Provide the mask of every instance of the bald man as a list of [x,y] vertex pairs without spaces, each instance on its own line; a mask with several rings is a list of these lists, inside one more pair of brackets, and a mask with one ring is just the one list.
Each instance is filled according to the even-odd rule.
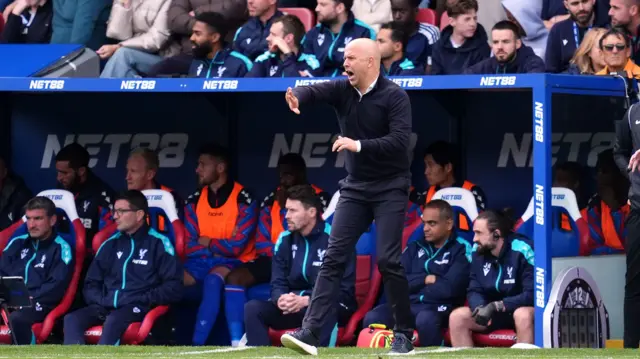
[[287,89],[285,97],[292,112],[301,114],[300,105],[325,103],[334,107],[337,113],[341,134],[332,146],[333,151],[345,151],[347,176],[339,184],[341,194],[334,215],[327,252],[316,260],[323,261],[302,326],[299,330],[281,337],[282,345],[303,354],[317,355],[318,337],[327,313],[336,309],[338,294],[347,288],[341,281],[349,256],[355,249],[356,242],[374,220],[376,224],[378,268],[382,275],[388,302],[393,310],[395,320],[394,337],[391,348],[391,354],[411,354],[414,350],[410,339],[413,335],[414,319],[410,310],[408,283],[400,260],[403,224],[410,183],[410,136],[412,128],[411,106],[407,93],[397,85],[380,74],[380,53],[374,41],[362,38],[352,40],[345,49],[344,64],[346,79]]

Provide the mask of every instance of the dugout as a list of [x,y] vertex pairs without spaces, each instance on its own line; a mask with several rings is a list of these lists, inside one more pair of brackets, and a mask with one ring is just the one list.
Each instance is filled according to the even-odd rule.
[[[0,79],[0,128],[2,151],[15,171],[24,178],[34,192],[55,186],[54,155],[63,145],[76,141],[87,146],[92,157],[90,167],[116,189],[124,188],[126,154],[133,146],[146,145],[159,149],[160,161],[159,180],[186,196],[194,190],[198,145],[212,140],[232,149],[235,162],[233,173],[260,200],[276,186],[277,176],[275,167],[280,154],[291,151],[301,153],[306,160],[310,181],[333,193],[344,173],[342,156],[330,152],[330,143],[339,131],[335,115],[327,106],[302,107],[300,117],[289,111],[284,100],[285,88],[325,80],[321,79],[156,79],[134,80],[99,79],[49,79],[14,77]],[[544,207],[550,208],[550,166],[556,161],[572,160],[593,168],[598,152],[612,146],[614,121],[624,114],[624,87],[620,79],[539,74],[511,76],[445,76],[398,78],[394,80],[410,94],[413,116],[414,163],[412,169],[415,187],[425,188],[422,153],[427,144],[436,140],[446,140],[460,144],[463,149],[463,175],[484,188],[490,208],[513,207],[517,214],[523,213],[533,193],[533,179],[544,188]],[[550,226],[536,225],[536,264],[543,284],[535,291],[547,300],[553,279],[545,248]],[[621,306],[618,319],[610,312],[612,327],[622,327]],[[537,308],[536,323],[541,323],[543,308]],[[607,284],[596,279],[603,293]],[[536,131],[540,134],[542,142],[536,141]],[[541,334],[541,325],[537,325],[536,333]]]

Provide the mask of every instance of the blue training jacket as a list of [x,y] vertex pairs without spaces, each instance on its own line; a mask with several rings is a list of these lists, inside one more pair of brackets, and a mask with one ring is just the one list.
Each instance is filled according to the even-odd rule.
[[334,34],[331,29],[321,24],[317,25],[306,34],[302,41],[302,53],[307,65],[307,71],[314,77],[332,77],[341,76],[344,71],[343,67],[345,46],[352,40],[359,38],[367,38],[376,39],[375,31],[370,27],[361,21],[356,19],[351,11],[347,20],[338,34]]
[[194,59],[190,67],[188,77],[207,78],[240,78],[245,76],[253,67],[253,63],[244,55],[232,50],[229,46],[216,53],[213,59]]
[[306,70],[305,56],[297,56],[293,54],[286,56],[283,61],[278,54],[268,51],[267,51],[256,58],[253,68],[245,77],[260,77],[264,78],[269,77],[300,77],[300,71]]
[[233,41],[233,48],[253,61],[260,55],[269,49],[266,39],[269,35],[271,26],[276,19],[284,15],[281,11],[277,10],[272,17],[263,24],[261,20],[257,17],[252,17],[236,31]]
[[[298,232],[285,231],[281,233],[275,245],[272,266],[271,289],[271,300],[276,303],[281,295],[292,292],[301,295],[311,296],[316,279],[320,271],[328,245],[331,226],[320,219],[310,234],[305,237]],[[338,302],[346,311],[355,311],[357,305],[355,297],[355,270],[356,256],[354,251],[349,260],[343,277],[340,283],[340,293],[338,297]]]
[[[469,282],[469,274],[472,248],[469,242],[453,234],[440,248],[436,248],[425,240],[424,237],[408,244],[403,253],[401,260],[409,282],[410,298],[412,303],[419,303],[432,304],[432,310],[449,311],[456,307],[463,305],[465,301],[466,290]],[[436,275],[436,282],[425,286],[425,280],[428,275]]]
[[165,305],[179,301],[182,297],[183,285],[183,269],[177,256],[174,247],[169,238],[145,225],[131,236],[122,232],[118,232],[103,243],[96,254],[89,268],[85,281],[84,294],[87,304],[97,304],[105,308],[119,308],[124,306],[133,305],[147,309],[160,305]]
[[27,234],[12,238],[5,248],[0,258],[0,276],[22,276],[37,311],[39,307],[46,307],[50,309],[58,305],[62,299],[69,285],[74,269],[74,260],[72,248],[66,241],[54,232],[50,238],[42,241],[34,239]]
[[393,62],[390,67],[388,71],[385,69],[383,64],[381,64],[381,72],[386,76],[420,76],[424,75],[424,67],[416,66],[410,59],[406,58]]
[[534,257],[533,244],[531,240],[519,234],[514,234],[505,239],[503,247],[497,258],[491,255],[481,255],[476,250],[478,245],[474,245],[472,259],[470,281],[467,296],[469,306],[472,311],[477,307],[495,301],[503,301],[506,312],[514,312],[518,307],[534,306]]

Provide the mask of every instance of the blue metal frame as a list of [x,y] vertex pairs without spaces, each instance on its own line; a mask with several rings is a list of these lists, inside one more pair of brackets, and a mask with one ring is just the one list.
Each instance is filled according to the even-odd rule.
[[[602,96],[624,96],[624,87],[620,79],[609,77],[536,74],[524,75],[474,75],[407,77],[397,77],[392,79],[405,89],[422,91],[437,90],[473,89],[477,90],[500,89],[532,90],[533,115],[532,120],[534,140],[533,144],[534,166],[533,171],[534,223],[535,279],[534,277],[535,341],[536,346],[543,347],[543,316],[552,285],[552,275],[550,246],[551,224],[551,172],[551,118],[552,94],[557,93]],[[148,79],[125,80],[117,79],[66,79],[0,78],[0,91],[39,92],[235,92],[283,92],[288,88],[331,79],[286,78],[268,79]]]

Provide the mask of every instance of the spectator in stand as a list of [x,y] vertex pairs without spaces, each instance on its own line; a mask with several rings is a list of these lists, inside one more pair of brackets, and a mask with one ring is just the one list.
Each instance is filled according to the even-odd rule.
[[390,0],[354,0],[353,5],[351,9],[355,17],[356,18],[370,26],[377,33],[382,25],[391,21],[392,19],[392,13]]
[[[168,27],[173,37],[178,40],[181,46],[180,52],[178,55],[166,58],[159,62],[151,68],[147,74],[148,77],[171,76],[186,76],[193,60],[192,49],[192,43],[190,39],[197,15],[206,12],[215,12],[220,13],[224,17],[229,29],[233,31],[246,21],[246,2],[242,0],[210,1],[203,0],[172,0],[168,13]],[[231,37],[225,40],[231,41]]]
[[319,25],[311,29],[306,35],[303,41],[303,54],[307,67],[302,76],[321,77],[332,77],[341,76],[344,71],[343,65],[345,48],[350,41],[357,38],[369,38],[375,41],[375,31],[370,27],[361,21],[356,19],[351,11],[353,0],[319,0],[316,9],[317,19]]
[[27,186],[23,179],[11,172],[4,158],[0,155],[0,231],[4,230],[19,219],[24,213],[24,205],[32,198],[33,194]]
[[[126,168],[126,182],[128,190],[138,190],[140,191],[152,189],[160,189],[169,192],[173,197],[175,202],[178,215],[181,220],[184,220],[184,204],[181,198],[177,192],[170,188],[157,182],[156,177],[159,167],[159,158],[157,152],[145,147],[140,147],[131,152],[127,161]],[[165,226],[166,219],[163,216],[158,218],[150,218],[150,225],[159,232],[164,234],[169,230]]]
[[269,35],[271,26],[275,19],[279,18],[284,14],[277,9],[277,0],[248,0],[248,9],[250,17],[248,21],[236,31],[233,41],[233,47],[237,52],[241,53],[253,61],[259,56],[268,50],[267,38]]
[[17,44],[45,44],[50,42],[52,31],[53,3],[49,0],[17,0],[4,11],[6,12],[10,11],[3,30],[0,36],[0,43]]
[[[297,185],[288,189],[286,204],[287,231],[281,233],[274,248],[271,284],[271,297],[269,301],[253,300],[245,304],[245,325],[247,329],[247,346],[270,346],[270,342],[268,328],[285,329],[295,328],[301,325],[308,309],[312,294],[329,245],[331,226],[322,220],[318,198],[313,188],[308,185]],[[356,258],[355,251],[346,254],[347,260],[342,278],[336,284],[336,296],[331,299],[331,310],[325,313],[326,318],[318,334],[320,346],[330,346],[337,335],[338,325],[345,325],[357,307],[355,295],[355,270]]]
[[621,27],[625,28],[634,40],[630,45],[630,56],[634,63],[640,63],[640,0],[610,0],[610,7],[609,14],[611,18],[611,25],[615,27]]
[[[585,176],[584,168],[579,163],[571,161],[568,161],[559,163],[554,166],[553,182],[553,187],[561,187],[571,189],[575,195],[579,209],[583,209],[586,205],[585,196],[583,188],[582,180]],[[563,228],[570,228],[568,221],[568,217],[564,216],[563,221]]]
[[640,66],[636,65],[631,58],[632,48],[631,38],[628,33],[624,28],[611,28],[603,35],[599,42],[600,49],[603,51],[605,66],[602,70],[596,73],[596,75],[608,75],[615,73],[630,78],[640,79]]
[[405,32],[409,34],[409,39],[405,51],[405,56],[414,63],[415,67],[422,67],[424,70],[431,66],[432,47],[440,37],[440,30],[435,26],[430,24],[417,22],[416,18],[419,10],[418,5],[418,0],[391,0],[391,5],[393,20],[403,25]]
[[627,236],[625,225],[630,209],[628,202],[629,181],[619,170],[614,160],[612,148],[599,153],[596,165],[596,174],[597,192],[589,201],[586,208],[581,213],[589,225],[590,233],[590,254],[605,254],[624,253],[625,240]]
[[387,76],[401,76],[424,75],[424,68],[415,66],[413,62],[405,56],[404,50],[408,42],[408,35],[400,23],[392,22],[383,25],[377,35],[377,41],[381,56],[381,73]]
[[305,57],[301,55],[300,49],[302,40],[305,34],[305,28],[299,18],[293,15],[285,15],[273,21],[267,38],[268,50],[264,53],[256,58],[253,68],[245,77],[299,77],[301,72],[305,70]]
[[603,53],[599,46],[600,39],[607,29],[599,28],[593,28],[587,32],[583,40],[570,61],[570,64],[567,73],[573,75],[588,74],[592,75],[602,70],[605,66]]
[[197,15],[194,25],[191,40],[193,44],[193,60],[189,72],[189,77],[212,78],[234,78],[243,77],[252,69],[253,63],[245,56],[233,50],[224,40],[228,30],[223,16],[218,13],[208,12]]
[[274,246],[276,246],[281,234],[288,227],[286,206],[289,189],[295,186],[311,186],[317,197],[316,201],[321,215],[325,210],[330,200],[330,195],[316,186],[308,184],[306,173],[306,164],[303,158],[297,153],[289,153],[280,157],[278,164],[278,170],[281,184],[263,200],[260,207],[259,218],[255,239],[256,259],[241,265],[230,272],[226,280],[225,295],[225,311],[230,333],[232,345],[237,346],[244,333],[244,307],[246,300],[245,289],[255,285],[269,283],[271,278]]
[[11,239],[3,250],[0,259],[0,276],[4,277],[17,276],[24,277],[24,281],[34,305],[27,307],[16,308],[10,312],[8,318],[16,340],[14,344],[24,345],[35,344],[32,328],[33,323],[44,321],[45,317],[60,303],[70,283],[74,270],[74,252],[66,241],[55,232],[55,226],[57,219],[55,204],[48,197],[35,197],[26,203],[26,218],[27,234],[16,236]]
[[544,59],[549,30],[547,30],[540,16],[542,5],[540,1],[504,0],[502,2],[505,9],[508,19],[517,24],[520,30],[521,39],[525,45],[531,47],[538,57]]
[[183,294],[182,267],[170,239],[149,227],[146,222],[149,209],[146,197],[140,191],[130,190],[118,196],[115,202],[113,210],[118,232],[102,243],[92,262],[85,279],[84,292],[87,306],[64,316],[64,345],[85,344],[85,330],[96,325],[104,325],[98,345],[118,345],[123,334],[131,323],[142,321],[146,314],[156,306],[167,305],[178,302]]
[[[401,259],[409,285],[411,304],[411,311],[415,319],[420,345],[425,347],[443,345],[443,330],[447,328],[449,314],[456,308],[464,304],[469,277],[472,248],[469,242],[457,236],[454,223],[454,212],[450,204],[442,200],[435,200],[426,205],[421,219],[424,225],[421,238],[409,244],[403,252]],[[377,306],[367,313],[363,321],[363,327],[367,328],[372,324],[382,324],[391,329],[394,325],[394,320],[389,302]]]
[[593,27],[604,27],[608,24],[609,20],[608,16],[604,18],[598,18],[598,14],[595,10],[595,4],[596,0],[566,0],[565,3],[571,17],[554,25],[549,34],[547,42],[545,56],[546,71],[552,73],[558,73],[566,71],[570,65],[570,61],[588,31]]
[[53,0],[53,31],[51,43],[56,44],[79,44],[84,45],[95,51],[107,42],[106,31],[107,33],[107,22],[112,6],[112,1],[108,0],[94,0],[90,1],[68,0]]
[[543,60],[535,54],[531,48],[522,44],[517,26],[512,21],[504,20],[496,24],[492,30],[492,52],[494,56],[486,59],[464,70],[466,74],[490,74],[535,73],[545,73],[545,64]]
[[478,23],[482,25],[486,29],[492,29],[495,24],[499,22],[507,19],[506,13],[502,5],[501,0],[482,0],[477,13],[478,17]]
[[482,26],[477,23],[477,14],[478,4],[477,0],[461,0],[447,4],[447,14],[449,17],[449,25],[443,31],[440,38],[433,47],[432,64],[431,73],[435,75],[460,74],[467,68],[474,65],[490,56],[490,49],[486,32]]
[[[546,28],[549,30],[557,23],[565,20],[569,18],[568,11],[564,0],[542,0],[542,7],[541,18],[542,18]],[[610,9],[610,0],[596,0],[595,6],[596,10],[596,17],[604,19],[609,17],[608,13]]]
[[101,74],[101,78],[126,78],[141,77],[150,71],[151,67],[159,62],[164,58],[175,55],[179,53],[179,45],[171,39],[168,27],[167,15],[171,0],[119,0],[114,2],[108,23],[107,37],[120,41],[119,43],[103,45],[97,52],[101,59],[108,60]]
[[188,234],[187,252],[188,258],[185,265],[184,282],[189,288],[185,299],[196,299],[202,290],[202,298],[198,312],[192,341],[194,345],[204,345],[218,316],[225,285],[225,280],[231,271],[241,265],[257,259],[255,244],[252,240],[258,220],[257,215],[257,205],[247,190],[241,185],[230,178],[230,160],[226,150],[216,145],[208,145],[200,149],[197,171],[200,188],[187,199],[185,224]]

